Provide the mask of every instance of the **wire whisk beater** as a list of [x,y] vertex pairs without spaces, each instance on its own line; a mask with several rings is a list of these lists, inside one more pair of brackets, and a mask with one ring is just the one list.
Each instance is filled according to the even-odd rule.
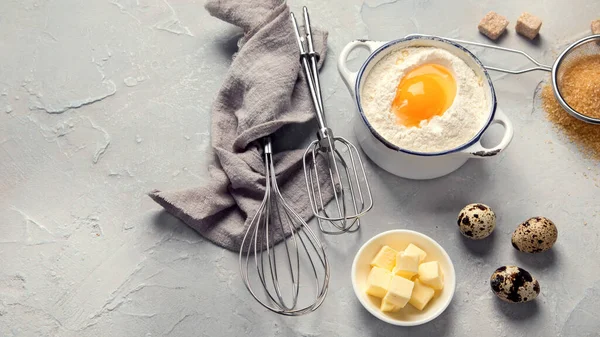
[[330,270],[328,260],[322,243],[302,218],[284,199],[277,182],[273,160],[271,141],[267,138],[264,143],[265,185],[265,195],[244,236],[240,247],[239,262],[241,277],[252,296],[264,307],[278,314],[289,316],[299,316],[316,310],[323,302],[328,291]]
[[[319,127],[316,140],[309,145],[303,156],[303,163],[310,204],[313,212],[318,221],[321,230],[328,234],[338,234],[357,231],[360,226],[360,217],[367,213],[373,206],[373,200],[362,160],[356,147],[343,137],[336,137],[327,125],[325,117],[317,64],[320,56],[315,52],[309,15],[306,6],[303,10],[305,28],[305,35],[301,36],[294,14],[290,14],[300,52],[300,58],[315,110]],[[327,195],[333,196],[332,202],[327,206]]]

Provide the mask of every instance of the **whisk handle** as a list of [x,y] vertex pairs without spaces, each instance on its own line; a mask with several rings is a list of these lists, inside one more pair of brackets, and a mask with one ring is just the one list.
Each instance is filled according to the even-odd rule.
[[262,144],[263,142],[264,155],[271,155],[272,153],[272,146],[271,139],[270,137],[266,137],[264,138]]
[[319,100],[319,94],[317,90],[316,85],[314,81],[313,74],[308,58],[306,55],[301,55],[301,63],[303,67],[309,89],[309,92],[314,106],[320,130],[326,128],[324,113],[321,104]]
[[320,90],[318,79],[318,70],[316,65],[317,61],[317,55],[312,44],[312,33],[310,30],[310,23],[307,10],[305,6],[304,11],[304,15],[307,32],[306,39],[310,39],[309,46],[308,44],[309,51],[304,47],[304,39],[301,35],[294,13],[290,13],[290,17],[295,35],[300,51],[300,61],[304,71],[309,89],[309,92],[314,105],[320,129],[325,129],[326,127]]

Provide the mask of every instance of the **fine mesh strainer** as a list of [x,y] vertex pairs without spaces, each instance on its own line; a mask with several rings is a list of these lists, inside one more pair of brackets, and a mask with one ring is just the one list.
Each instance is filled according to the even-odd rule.
[[[570,114],[578,119],[588,123],[600,125],[600,118],[594,118],[577,111],[566,102],[561,93],[561,88],[563,88],[563,76],[566,69],[575,61],[580,57],[588,55],[595,55],[600,54],[600,35],[592,35],[581,39],[573,43],[560,54],[552,66],[543,65],[528,54],[520,50],[507,48],[474,42],[448,38],[443,38],[464,45],[470,45],[523,55],[536,66],[517,70],[485,66],[486,69],[511,74],[520,74],[540,70],[553,73],[551,74],[553,91],[555,96],[560,105]],[[596,80],[600,81],[600,78]]]

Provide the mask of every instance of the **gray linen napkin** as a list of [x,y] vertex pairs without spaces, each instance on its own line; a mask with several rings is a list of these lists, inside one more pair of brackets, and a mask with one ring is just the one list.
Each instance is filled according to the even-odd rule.
[[[238,251],[244,234],[264,195],[264,162],[256,141],[275,132],[286,125],[304,123],[314,118],[314,110],[300,65],[298,48],[290,20],[288,6],[280,0],[209,0],[205,6],[211,15],[240,27],[244,30],[244,36],[212,108],[212,146],[221,167],[212,166],[208,169],[213,181],[207,186],[175,191],[152,191],[149,196],[171,213],[211,241],[229,250]],[[289,203],[306,221],[313,216],[308,200],[301,160],[304,149],[275,153],[274,159],[280,188]],[[315,50],[325,58],[327,32],[314,29]],[[325,195],[327,201],[331,199],[331,195]],[[307,136],[316,137],[314,132]]]

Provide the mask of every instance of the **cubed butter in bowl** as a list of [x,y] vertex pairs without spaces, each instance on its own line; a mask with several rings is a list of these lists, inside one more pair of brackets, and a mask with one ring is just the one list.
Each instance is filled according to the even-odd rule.
[[410,230],[391,230],[377,235],[366,242],[357,253],[353,262],[351,273],[353,288],[360,302],[371,314],[388,323],[401,326],[414,326],[426,323],[437,317],[447,308],[451,301],[455,290],[455,272],[452,262],[444,249],[435,241],[426,235]]

